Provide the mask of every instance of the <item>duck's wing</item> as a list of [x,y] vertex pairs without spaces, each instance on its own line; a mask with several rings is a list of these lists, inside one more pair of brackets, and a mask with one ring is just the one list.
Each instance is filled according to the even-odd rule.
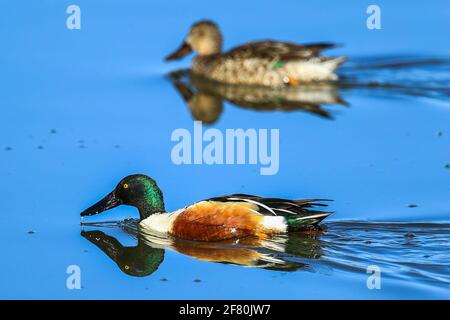
[[321,199],[292,200],[273,198],[265,198],[249,195],[235,194],[229,196],[212,198],[198,202],[180,210],[170,228],[170,233],[175,236],[189,240],[212,241],[220,241],[233,238],[242,238],[252,236],[264,238],[269,234],[285,232],[289,229],[294,230],[302,230],[315,228],[318,223],[332,213],[314,209],[327,205],[320,203]]
[[327,199],[308,199],[294,200],[279,198],[268,198],[245,194],[234,194],[226,196],[218,197],[208,199],[205,201],[213,201],[225,203],[233,203],[252,204],[252,209],[262,215],[269,216],[279,216],[297,218],[313,219],[318,222],[331,214],[333,212],[320,210],[320,209],[329,206],[325,202],[332,200]]
[[316,227],[318,223],[332,213],[318,210],[314,207],[322,207],[327,205],[319,201],[326,201],[322,199],[293,200],[274,198],[266,198],[241,194],[235,194],[228,196],[212,198],[198,202],[192,205],[180,210],[170,228],[170,234],[187,240],[216,241],[253,236],[264,238],[269,234],[285,232],[289,229],[294,230],[309,230]]
[[330,49],[335,47],[338,45],[331,43],[317,43],[301,45],[288,42],[280,42],[268,40],[263,41],[251,42],[234,48],[223,55],[224,58],[237,59],[246,59],[255,58],[284,61],[303,59],[306,59],[318,56],[320,52],[326,49]]

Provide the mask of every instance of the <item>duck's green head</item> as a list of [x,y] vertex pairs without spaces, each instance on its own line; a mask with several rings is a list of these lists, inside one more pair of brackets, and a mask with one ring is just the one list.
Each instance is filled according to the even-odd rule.
[[213,22],[209,20],[202,20],[194,24],[193,24],[187,37],[179,48],[165,58],[166,61],[173,60],[177,60],[185,56],[194,50],[199,56],[206,56],[220,53],[222,48],[222,36],[218,26]]
[[122,179],[115,188],[115,189],[98,202],[81,213],[80,216],[88,216],[95,215],[107,210],[111,209],[120,205],[129,205],[138,208],[140,215],[140,219],[143,220],[152,214],[165,211],[163,197],[162,193],[154,180],[145,175],[139,174],[130,175]]

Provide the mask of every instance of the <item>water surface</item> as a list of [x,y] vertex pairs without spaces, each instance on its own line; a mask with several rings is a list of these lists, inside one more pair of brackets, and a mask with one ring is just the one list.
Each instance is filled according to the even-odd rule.
[[[449,48],[446,35],[450,20],[447,2],[378,1],[383,13],[383,30],[369,31],[365,26],[367,2],[290,1],[279,7],[264,1],[210,3],[173,1],[159,3],[136,1],[77,1],[82,10],[82,30],[72,32],[65,27],[67,3],[14,1],[3,3],[0,30],[2,41],[0,106],[0,191],[4,198],[0,203],[1,238],[3,245],[0,290],[2,298],[116,298],[135,299],[204,298],[328,298],[388,299],[393,298],[449,298],[449,235],[450,151]],[[132,173],[144,173],[154,178],[163,190],[167,209],[174,210],[201,199],[232,193],[245,193],[276,197],[308,198],[315,197],[335,199],[331,207],[335,213],[326,220],[324,234],[283,236],[266,243],[223,244],[212,248],[183,243],[163,243],[153,249],[151,240],[142,244],[142,253],[159,253],[145,278],[129,275],[83,232],[99,230],[109,236],[114,248],[139,246],[139,237],[120,225],[80,227],[79,213],[112,189],[121,178]],[[303,42],[334,41],[345,45],[328,53],[352,58],[341,70],[342,82],[323,88],[301,88],[299,92],[251,93],[252,99],[242,102],[242,92],[222,87],[209,88],[182,77],[179,87],[169,73],[189,67],[189,59],[168,65],[161,60],[178,45],[192,22],[205,17],[217,20],[224,32],[226,48],[254,39],[273,38]],[[261,176],[257,165],[174,165],[170,157],[172,131],[179,128],[193,129],[193,119],[207,115],[206,128],[276,128],[280,130],[280,165],[278,175]],[[250,267],[229,253],[225,254],[231,261],[212,262],[197,258],[213,255],[217,249],[258,251],[265,257]],[[92,222],[137,217],[134,208],[122,207],[87,221]],[[374,264],[382,269],[382,289],[368,290],[366,268]],[[82,290],[67,290],[67,266],[80,266]],[[186,103],[187,96],[206,93],[216,108],[208,109]]]

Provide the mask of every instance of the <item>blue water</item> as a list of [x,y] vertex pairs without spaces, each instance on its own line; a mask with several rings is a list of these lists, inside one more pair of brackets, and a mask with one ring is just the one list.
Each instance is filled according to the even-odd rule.
[[[177,1],[153,3],[146,1],[77,1],[82,13],[81,30],[67,30],[65,9],[72,2],[38,1],[3,1],[0,22],[1,53],[0,58],[0,155],[1,192],[0,213],[2,250],[0,284],[0,298],[110,298],[155,299],[178,298],[374,298],[449,298],[449,264],[450,170],[445,167],[450,161],[450,51],[446,33],[450,26],[450,12],[447,1],[378,1],[382,11],[382,30],[366,29],[366,8],[372,1],[354,1],[339,3],[332,1],[292,1],[281,4],[267,1],[228,1],[212,5],[209,1]],[[202,18],[214,19],[222,28],[226,48],[254,39],[271,38],[303,42],[334,41],[345,45],[328,54],[350,56],[350,60],[342,69],[343,80],[331,93],[341,101],[320,106],[330,114],[328,118],[297,108],[288,112],[279,109],[260,112],[225,99],[216,121],[204,128],[276,128],[280,130],[280,164],[278,175],[260,176],[258,165],[174,165],[170,157],[174,143],[169,140],[175,128],[193,129],[193,114],[167,74],[172,71],[188,67],[190,59],[168,64],[162,58],[178,46],[192,22]],[[232,193],[247,193],[267,196],[301,198],[318,197],[334,199],[325,233],[298,240],[314,255],[272,252],[263,245],[256,247],[277,258],[305,265],[291,270],[208,262],[177,251],[174,243],[160,245],[165,258],[155,271],[145,277],[129,276],[97,246],[81,235],[79,213],[111,190],[122,177],[132,173],[145,173],[157,180],[164,193],[167,210],[173,210],[205,198]],[[114,223],[110,227],[89,226],[82,230],[101,230],[126,246],[136,246],[139,236]],[[122,207],[92,218],[90,222],[137,217],[134,208]],[[69,290],[66,286],[68,265],[80,266],[82,290]],[[369,290],[366,285],[368,265],[381,267],[381,289]],[[209,247],[211,255],[219,249]],[[140,245],[153,248],[147,241]]]

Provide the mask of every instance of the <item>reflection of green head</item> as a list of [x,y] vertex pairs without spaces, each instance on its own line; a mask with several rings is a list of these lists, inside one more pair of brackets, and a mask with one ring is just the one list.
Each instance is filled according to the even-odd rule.
[[157,270],[164,258],[164,251],[165,250],[151,247],[140,241],[136,247],[123,247],[121,243],[114,237],[107,235],[104,232],[97,230],[91,231],[81,231],[81,235],[94,244],[109,256],[119,267],[123,272],[131,276],[142,277],[148,276]]
[[153,248],[143,244],[141,244],[136,247],[127,247],[123,248],[123,253],[116,262],[120,269],[125,273],[131,276],[142,277],[148,276],[156,271],[162,262],[164,258],[164,249],[159,249]]

